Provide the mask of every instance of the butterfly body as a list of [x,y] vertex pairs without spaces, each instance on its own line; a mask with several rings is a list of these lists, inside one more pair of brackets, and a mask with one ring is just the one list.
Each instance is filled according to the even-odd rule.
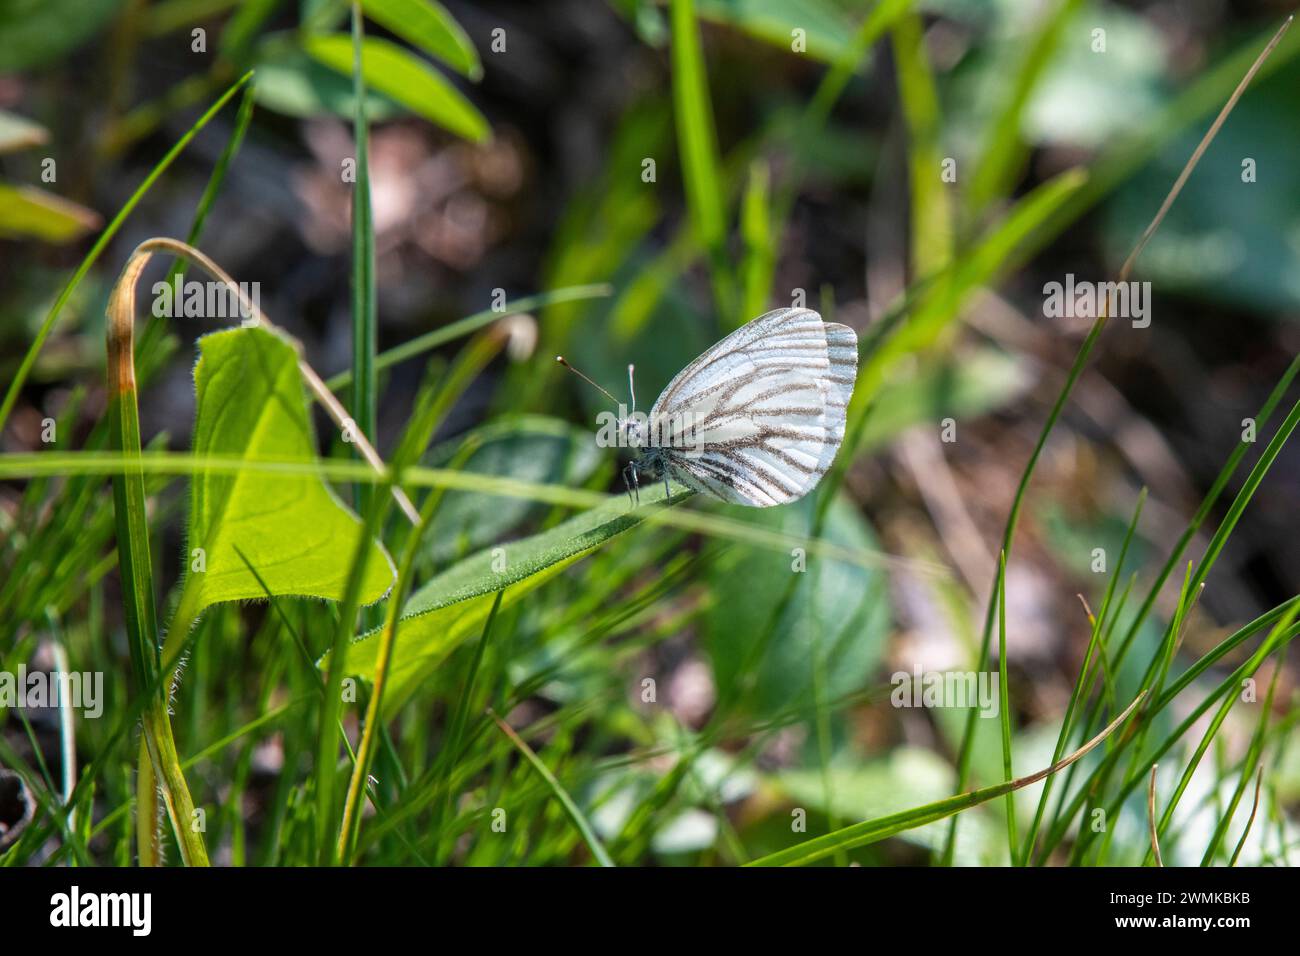
[[731,502],[754,507],[768,507],[797,500],[809,492],[829,468],[843,438],[846,412],[857,375],[857,335],[847,326],[824,322],[813,310],[793,308],[765,313],[724,338],[683,369],[662,392],[648,416],[633,414],[619,422],[626,446],[641,452],[624,472],[631,475],[630,489],[639,487],[640,474],[662,475],[667,490],[669,476],[692,489]]

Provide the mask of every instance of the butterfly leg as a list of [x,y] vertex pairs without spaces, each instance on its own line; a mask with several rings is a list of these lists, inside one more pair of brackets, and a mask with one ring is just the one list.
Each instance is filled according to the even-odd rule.
[[625,485],[625,489],[629,497],[629,505],[633,505],[633,500],[632,487],[629,478],[629,473],[633,467],[631,463],[625,466],[621,473]]
[[632,477],[632,483],[635,494],[635,504],[639,507],[639,479],[637,466],[634,460],[629,466]]
[[669,472],[667,466],[663,470],[663,474],[665,489],[665,500],[667,500],[671,495],[669,483]]

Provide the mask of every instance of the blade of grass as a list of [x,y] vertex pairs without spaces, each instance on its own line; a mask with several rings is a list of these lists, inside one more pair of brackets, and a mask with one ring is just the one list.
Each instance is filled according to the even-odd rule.
[[[274,595],[257,569],[240,548],[236,547],[235,551],[263,589],[265,596],[291,637],[304,667],[304,673],[308,674],[314,690],[323,697],[326,691],[325,679],[321,675],[299,632],[285,612],[281,600]],[[357,755],[352,748],[340,718],[338,722],[338,731],[351,765],[355,767],[357,760]],[[374,789],[368,782],[365,791],[367,798],[376,811],[384,809]],[[404,834],[398,834],[399,838],[410,847],[408,837]],[[421,865],[427,865],[426,861],[420,860]]]
[[[85,840],[80,837],[74,826],[74,804],[66,799],[60,800],[59,792],[43,756],[36,734],[24,709],[14,708],[15,715],[22,724],[31,749],[38,764],[39,778],[45,785],[44,790],[37,784],[37,776],[7,741],[0,739],[0,765],[10,767],[18,773],[32,796],[41,800],[41,811],[47,810],[71,851],[76,856],[78,865],[88,867],[93,865]],[[38,818],[33,816],[29,829],[36,823]]]
[[806,133],[814,133],[827,120],[834,105],[872,46],[903,15],[910,10],[913,0],[880,0],[860,25],[850,45],[824,76],[813,95],[800,126]]
[[[1007,677],[1006,604],[1005,598],[1006,566],[1006,555],[1003,551],[999,556],[999,570],[997,582],[997,595],[999,622],[999,694],[1004,780],[1008,782],[1014,780],[1012,764],[1011,723]],[[1016,840],[1015,794],[1009,791],[1006,797],[1006,819],[1008,843],[1008,859],[1013,865],[1017,857]]]
[[1156,795],[1157,764],[1152,764],[1148,792],[1147,808],[1148,812],[1150,846],[1157,866],[1164,867],[1159,842],[1155,811]]
[[714,123],[698,27],[692,0],[671,0],[670,13],[672,36],[672,88],[680,155],[690,217],[700,246],[706,251],[713,283],[715,306],[726,327],[734,327],[744,320],[735,315],[725,246],[727,228]]
[[1251,812],[1246,826],[1229,862],[1229,867],[1235,867],[1237,863],[1253,825],[1258,810],[1262,783],[1263,768],[1262,765],[1257,771],[1255,793]]
[[925,51],[921,18],[909,10],[893,23],[892,34],[901,108],[909,133],[908,163],[911,204],[911,260],[915,275],[935,274],[948,265],[952,256],[952,220],[951,197],[941,177],[942,159],[939,140],[941,125],[939,102],[932,70]]
[[[1174,617],[1166,631],[1155,659],[1160,664],[1155,672],[1155,687],[1153,693],[1155,699],[1159,699],[1175,655],[1182,640],[1192,609],[1203,591],[1203,585],[1192,589],[1192,565],[1189,561]],[[1129,774],[1137,774],[1145,763],[1141,758],[1148,734],[1154,724],[1154,720],[1140,720],[1130,747]],[[1108,854],[1113,834],[1113,828],[1107,831],[1099,852],[1099,860],[1104,860]],[[1103,775],[1102,780],[1103,787],[1109,782],[1108,777]],[[1149,670],[1147,680],[1152,676]]]
[[[507,316],[541,309],[554,304],[609,296],[612,292],[612,286],[602,283],[567,287],[507,302],[501,309],[488,309],[473,314],[385,351],[376,357],[375,370],[383,370],[487,326]],[[353,372],[345,371],[327,380],[326,385],[332,391],[337,391],[352,384]]]
[[[60,695],[59,706],[60,750],[62,767],[61,780],[61,792],[65,806],[69,808],[69,828],[76,831],[75,809],[70,803],[76,780],[76,729],[75,716],[70,702]],[[71,673],[67,651],[53,614],[47,614],[47,621],[50,628],[56,672],[63,674]]]
[[741,222],[741,233],[744,244],[744,252],[741,263],[741,316],[755,316],[763,313],[770,292],[777,253],[771,219],[770,198],[770,171],[766,162],[757,159],[751,164],[748,184],[742,201]]
[[[1145,757],[1153,762],[1163,758],[1208,710],[1215,701],[1234,694],[1241,680],[1252,672],[1269,652],[1282,648],[1300,633],[1300,626],[1293,626],[1278,635],[1276,644],[1271,646],[1266,642],[1256,654],[1236,669],[1193,708],[1186,718]],[[1117,814],[1123,803],[1142,781],[1143,772],[1139,769],[1120,786],[1105,810],[1108,819]],[[1083,797],[1095,792],[1093,780],[1106,774],[1113,769],[1119,750],[1104,760],[1083,790]],[[1152,710],[1152,716],[1162,710],[1176,696],[1175,689],[1170,689]],[[1081,861],[1088,848],[1088,843],[1082,839],[1072,855],[1072,860]],[[1296,598],[1279,607],[1284,614],[1294,610]]]
[[[338,481],[388,483],[391,473],[385,465],[379,471],[366,463],[335,459],[279,461],[214,455],[198,456],[188,453],[146,452],[137,458],[110,452],[44,452],[0,454],[0,479],[53,475],[119,474],[132,469],[162,475],[229,474],[254,471],[265,474],[314,475]],[[952,571],[942,564],[776,532],[720,515],[679,508],[651,508],[637,514],[639,521],[740,541],[787,553],[792,546],[804,547],[808,553],[867,568],[889,568],[929,577],[949,577]],[[410,467],[401,478],[407,487],[431,487],[522,499],[587,511],[626,498],[620,494],[610,495],[585,489],[543,484],[482,473],[465,473],[445,468]],[[164,660],[175,663],[177,655],[168,648]],[[676,495],[674,504],[684,496]]]
[[[1205,731],[1200,742],[1194,751],[1162,816],[1158,827],[1159,833],[1164,833],[1172,820],[1174,812],[1204,754],[1238,698],[1239,694],[1229,693],[1224,696],[1223,702]],[[1266,640],[1247,663],[1245,673],[1247,677],[1252,676],[1266,657],[1281,645],[1282,637],[1300,610],[1300,602],[1295,602],[1289,611],[1276,625]]]
[[437,792],[440,788],[445,795],[437,809],[434,831],[439,837],[438,846],[442,846],[442,834],[445,821],[452,810],[453,792],[450,783],[451,774],[459,758],[467,724],[469,711],[475,694],[477,679],[504,593],[504,589],[497,593],[474,652],[452,721],[448,727],[444,744],[439,753],[433,769],[433,784],[430,792]]
[[[98,748],[95,756],[84,770],[73,791],[68,803],[73,806],[95,790],[95,783],[106,767],[112,763],[118,744],[128,736],[128,731],[132,729],[158,694],[163,686],[161,673],[156,673],[149,684],[143,688],[131,698],[105,742]],[[182,655],[188,652],[197,636],[197,630],[190,634],[181,650]],[[50,865],[57,863],[62,853],[69,848],[66,844],[50,856]],[[150,770],[151,764],[146,758],[142,770]],[[156,797],[156,789],[150,789],[151,798]]]
[[292,710],[310,701],[311,697],[300,697],[265,712],[231,732],[221,737],[183,761],[182,768],[186,770],[190,769],[199,763],[216,755],[235,742],[266,725],[277,722]]
[[520,752],[532,767],[545,781],[599,864],[604,867],[614,867],[613,862],[589,822],[560,783],[532,749],[515,731],[489,707],[486,712],[502,732]]
[[[162,670],[151,564],[144,471],[134,468],[114,476],[112,483],[124,611],[135,688],[142,692]],[[108,313],[108,393],[111,445],[131,459],[142,454],[133,355],[134,287],[148,257],[133,257],[127,264],[112,293]],[[150,696],[143,712],[143,741],[185,864],[207,866],[208,860],[201,834],[191,826],[194,808],[172,736],[166,697],[161,688]],[[151,799],[140,802],[138,827],[151,833],[154,827],[154,803]]]
[[431,368],[422,382],[413,407],[414,412],[398,443],[393,459],[394,467],[401,461],[403,468],[415,463],[428,447],[435,433],[454,405],[505,344],[506,336],[493,330],[477,336],[464,347],[448,371],[437,374],[438,382],[431,380],[437,371]]
[[1023,164],[1027,151],[1021,132],[1022,118],[1030,97],[1056,54],[1064,28],[1082,6],[1082,0],[1058,0],[1055,8],[1042,15],[1040,23],[1026,46],[1025,53],[1006,95],[988,129],[966,197],[968,217],[973,220],[991,203],[1004,198],[1008,193]]
[[341,710],[343,677],[347,674],[347,655],[356,629],[362,580],[371,552],[370,542],[382,524],[389,500],[387,494],[376,496],[370,503],[351,563],[332,644],[318,729],[316,765],[314,770],[315,784],[316,845],[320,865],[331,866],[339,862],[335,832],[334,783],[337,769],[339,738],[347,739],[340,732],[339,722]]
[[[363,22],[360,3],[354,0],[351,5],[353,53],[353,129],[356,169],[351,199],[352,225],[352,375],[351,410],[354,420],[365,435],[377,442],[377,385],[375,368],[377,351],[377,292],[375,278],[375,253],[368,156],[369,133],[365,105],[366,88],[362,68]],[[361,484],[354,487],[354,500],[359,514],[365,514],[369,509],[371,487]]]
[[[1284,648],[1280,655],[1262,707],[1256,730],[1244,760],[1239,782],[1225,811],[1221,818],[1201,860],[1202,867],[1211,865],[1243,795],[1248,782],[1257,767],[1262,772],[1261,758],[1268,736],[1269,720],[1277,687],[1282,674],[1286,654]],[[1256,792],[1256,810],[1258,801],[1259,786],[1257,781]],[[1251,828],[1248,822],[1246,832]],[[1251,815],[1253,820],[1255,809]]]
[[[1074,685],[1053,753],[1053,761],[1059,760],[1064,753],[1073,727],[1074,716],[1081,700],[1086,698],[1095,682],[1096,675],[1105,670],[1105,653],[1102,635],[1115,585],[1122,571],[1146,498],[1147,491],[1144,487],[1141,492],[1103,601],[1100,618],[1093,620],[1091,635],[1079,676]],[[1042,819],[1050,798],[1054,776],[1046,781],[1024,848],[1020,864],[1025,867],[1031,859]],[[1090,666],[1096,656],[1099,667],[1090,672]],[[1118,607],[1110,621],[1118,620]]]

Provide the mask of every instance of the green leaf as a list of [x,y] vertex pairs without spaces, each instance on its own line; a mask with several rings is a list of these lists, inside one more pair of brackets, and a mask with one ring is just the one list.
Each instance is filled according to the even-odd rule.
[[[545,532],[472,555],[431,580],[412,596],[404,609],[394,646],[385,699],[385,714],[390,716],[464,639],[481,631],[491,609],[496,591],[505,590],[501,607],[505,609],[588,553],[639,524],[649,512],[662,504],[665,495],[661,486],[642,490],[640,507],[633,509],[625,496],[611,496],[608,502],[574,517]],[[360,636],[348,654],[349,670],[366,679],[373,679],[379,645],[378,628]]]
[[[825,778],[819,768],[794,768],[780,772],[773,781],[794,805],[847,821],[861,821],[904,811],[908,808],[944,798],[951,793],[956,776],[952,766],[931,750],[903,745],[878,758],[846,765],[833,765]],[[970,826],[963,830],[956,862],[960,865],[993,865],[1002,861],[995,843],[999,833],[992,816],[975,812],[968,814]],[[940,821],[899,834],[902,839],[935,850],[942,845],[946,829]]]
[[984,348],[973,352],[922,362],[905,377],[883,386],[864,426],[858,448],[862,450],[883,446],[907,429],[923,423],[932,424],[946,417],[961,421],[970,420],[1006,405],[1024,392],[1033,383],[1033,376],[1022,359],[993,348]]
[[[1185,187],[1182,195],[1143,252],[1138,268],[1142,278],[1152,280],[1160,290],[1182,296],[1291,316],[1300,298],[1300,173],[1294,161],[1300,140],[1295,124],[1278,122],[1277,117],[1293,110],[1300,68],[1293,62],[1249,90]],[[1150,215],[1150,196],[1178,173],[1201,132],[1196,129],[1179,138],[1134,177],[1107,205],[1105,224],[1106,251],[1113,261],[1120,261]]]
[[[784,0],[697,0],[699,18],[734,27],[777,47],[827,63],[833,63],[852,50],[853,25],[833,5],[822,0],[801,0],[797,5]],[[803,31],[804,50],[795,51],[796,29]]]
[[[301,595],[341,601],[362,525],[317,475],[276,475],[248,471],[231,474],[199,473],[193,479],[187,545],[191,559],[195,548],[203,548],[206,570],[192,573],[199,609],[219,602],[265,598],[266,591],[240,555],[241,550],[274,595]],[[203,337],[195,373],[197,405],[193,452],[197,455],[233,455],[249,460],[312,461],[316,447],[295,350],[273,333],[257,327],[232,329]],[[361,601],[372,604],[388,592],[396,571],[382,545],[372,544],[361,588]]]
[[[296,34],[279,33],[266,36],[259,45],[256,52],[254,86],[259,104],[282,114],[305,118],[331,113],[343,117],[351,117],[354,111],[354,94],[350,74],[345,77],[310,58],[298,47]],[[373,120],[388,119],[403,113],[401,107],[386,96],[369,91],[366,96],[366,113]]]
[[0,74],[22,71],[53,61],[90,39],[113,15],[121,5],[121,0],[7,0],[0,8]]
[[0,237],[33,237],[46,241],[60,243],[73,241],[101,224],[100,216],[92,210],[49,193],[27,186],[14,187],[0,182]]
[[[577,486],[590,477],[605,456],[593,443],[591,434],[560,420],[543,416],[509,416],[431,450],[425,461],[432,467],[446,467],[467,440],[478,443],[462,465],[462,471],[503,476],[540,484]],[[435,561],[445,562],[496,540],[513,528],[544,513],[547,506],[518,499],[491,497],[460,491],[448,491],[426,533],[423,555]]]
[[367,17],[471,79],[477,80],[483,73],[477,52],[472,42],[454,18],[442,5],[430,0],[363,0],[362,9]]
[[[401,47],[383,39],[369,38],[363,42],[362,70],[367,87],[384,94],[408,109],[455,134],[474,142],[484,142],[489,136],[489,126],[481,113],[447,80],[423,61]],[[303,45],[307,53],[321,63],[337,72],[350,77],[353,63],[352,38],[345,34],[331,34],[306,38]]]
[[[886,573],[819,557],[804,557],[806,571],[792,567],[792,555],[777,550],[745,548],[730,549],[712,564],[710,575],[714,600],[703,622],[703,640],[712,661],[720,697],[733,698],[743,694],[756,716],[774,715],[789,707],[791,701],[808,699],[812,696],[814,664],[819,659],[824,670],[823,699],[834,699],[862,688],[885,651],[891,616]],[[732,509],[748,522],[798,538],[810,534],[815,517],[816,497],[811,495],[785,507],[767,509]],[[875,536],[846,498],[835,500],[823,529],[825,540],[851,548],[876,549]]]

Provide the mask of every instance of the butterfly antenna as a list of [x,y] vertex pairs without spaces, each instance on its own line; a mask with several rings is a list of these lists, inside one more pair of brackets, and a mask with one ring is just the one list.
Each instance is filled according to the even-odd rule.
[[631,397],[631,410],[633,414],[635,414],[636,408],[636,403],[634,385],[634,365],[630,363],[628,367],[629,385],[629,389]]
[[594,387],[606,396],[617,405],[619,404],[617,399],[608,391],[571,365],[563,356],[556,356],[557,363],[563,366]]

